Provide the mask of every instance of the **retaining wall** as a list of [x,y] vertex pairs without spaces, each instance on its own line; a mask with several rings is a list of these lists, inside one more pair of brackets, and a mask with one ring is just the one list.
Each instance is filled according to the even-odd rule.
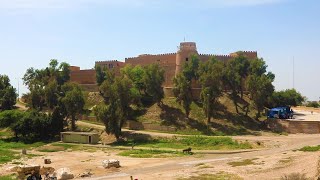
[[281,132],[294,133],[292,134],[298,133],[315,134],[320,133],[320,121],[303,121],[287,120],[278,119],[274,120],[268,120],[268,125],[270,129],[277,132]]

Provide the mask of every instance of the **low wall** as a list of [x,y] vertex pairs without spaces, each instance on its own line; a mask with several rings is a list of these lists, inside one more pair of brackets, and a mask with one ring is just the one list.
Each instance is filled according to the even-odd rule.
[[272,119],[268,120],[268,125],[270,129],[276,132],[282,132],[293,133],[298,133],[315,134],[320,133],[320,121],[303,121],[287,120],[283,120],[281,119],[271,120]]
[[134,130],[153,130],[162,131],[173,132],[177,131],[177,129],[173,127],[167,126],[163,126],[156,124],[148,123],[144,123],[133,121],[128,120],[126,126],[129,128],[127,129]]

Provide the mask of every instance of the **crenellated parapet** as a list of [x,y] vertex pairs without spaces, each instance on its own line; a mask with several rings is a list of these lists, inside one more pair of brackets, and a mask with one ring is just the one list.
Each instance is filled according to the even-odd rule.
[[201,54],[201,53],[198,55],[203,56],[216,56],[213,54]]
[[[105,69],[109,69],[115,72],[116,75],[120,75],[120,69],[126,65],[138,66],[145,66],[156,63],[165,70],[165,81],[163,85],[165,87],[173,87],[173,78],[182,71],[183,65],[191,60],[193,55],[197,55],[201,62],[205,62],[213,58],[223,62],[228,62],[228,61],[237,57],[241,54],[245,56],[249,59],[253,59],[257,58],[257,51],[240,51],[228,54],[223,55],[219,54],[214,54],[198,53],[197,46],[195,42],[182,42],[178,48],[177,52],[173,53],[149,54],[141,54],[135,57],[128,57],[123,60],[125,61],[113,60],[95,61],[95,65],[101,66]],[[71,73],[71,79],[75,82],[86,84],[95,84],[95,70],[80,70],[80,67],[73,66],[70,67]],[[200,90],[201,88],[193,84],[193,88],[197,88]]]
[[121,62],[122,61],[114,60],[107,60],[103,61],[95,61],[96,64],[109,63],[117,62]]
[[146,58],[151,57],[151,58],[153,57],[157,57],[172,56],[177,54],[175,53],[166,53],[162,54],[142,54],[136,57],[128,57],[124,59],[127,60],[138,60],[142,58]]

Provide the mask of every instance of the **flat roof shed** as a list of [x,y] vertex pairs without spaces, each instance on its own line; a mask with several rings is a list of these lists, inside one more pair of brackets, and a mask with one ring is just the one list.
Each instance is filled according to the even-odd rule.
[[86,132],[73,132],[69,131],[71,132],[61,132],[61,141],[63,142],[70,143],[74,143],[91,144],[97,144],[99,141],[99,137],[98,133]]

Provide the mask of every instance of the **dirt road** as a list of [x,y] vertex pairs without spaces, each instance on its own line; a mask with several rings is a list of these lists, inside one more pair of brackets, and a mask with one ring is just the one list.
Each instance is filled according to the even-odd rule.
[[[255,137],[245,137],[248,139],[263,142],[269,148],[260,151],[235,154],[210,154],[199,157],[178,158],[170,159],[163,159],[160,163],[158,159],[154,162],[155,159],[144,159],[142,163],[132,167],[128,168],[117,173],[113,173],[103,176],[90,178],[94,180],[113,179],[129,179],[129,175],[139,179],[175,179],[181,177],[186,177],[197,174],[208,174],[217,173],[221,171],[236,174],[245,179],[277,179],[286,174],[297,172],[305,173],[309,177],[315,176],[317,169],[317,164],[320,153],[318,152],[308,153],[295,150],[308,145],[316,145],[320,144],[320,135],[308,135],[300,134],[298,135],[281,136],[267,137],[263,136]],[[227,163],[229,162],[245,160],[246,159],[250,159],[254,163],[243,166],[233,167]],[[201,168],[200,164],[207,167],[205,168]],[[125,164],[125,160],[121,163]],[[137,159],[139,162],[141,159]]]
[[[234,136],[233,139],[237,140],[263,143],[265,148],[259,151],[238,153],[239,154],[209,154],[198,157],[194,157],[166,159],[158,160],[160,159],[142,159],[137,159],[138,164],[133,167],[128,167],[125,169],[120,169],[120,172],[108,174],[104,176],[96,177],[92,177],[93,180],[112,179],[129,179],[130,176],[140,179],[176,179],[182,177],[186,177],[198,174],[208,174],[217,173],[221,171],[236,174],[245,179],[278,179],[285,174],[289,174],[295,172],[306,174],[308,177],[313,178],[317,172],[317,165],[320,154],[319,152],[306,152],[298,151],[296,150],[306,146],[320,145],[320,134],[293,134],[286,136],[275,135],[259,136]],[[320,115],[316,113],[311,115],[309,112],[299,111],[300,116],[296,118],[302,118],[305,120],[312,118],[317,119]],[[152,136],[168,137],[175,136],[175,134],[160,133],[141,131],[132,131],[137,133],[148,134]],[[251,159],[252,163],[246,165],[233,167],[227,163],[237,161],[242,161]],[[78,122],[82,125],[90,125],[90,124],[82,122]],[[97,128],[102,128],[104,126],[92,125]],[[125,164],[126,160],[122,162]]]

